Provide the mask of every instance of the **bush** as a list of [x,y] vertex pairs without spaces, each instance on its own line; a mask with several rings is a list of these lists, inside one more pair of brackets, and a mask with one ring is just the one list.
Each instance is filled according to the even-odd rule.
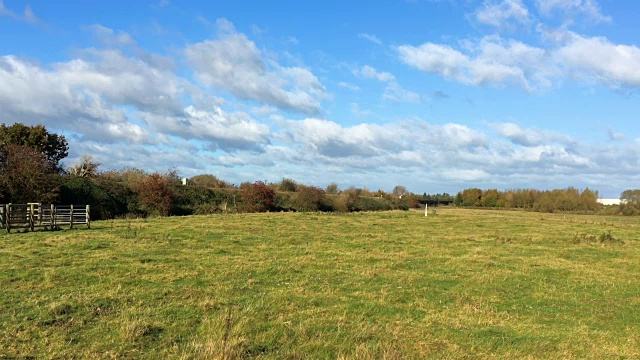
[[294,192],[298,189],[298,184],[293,180],[288,178],[283,178],[279,185],[279,190],[285,192]]
[[91,179],[72,176],[64,176],[61,181],[59,203],[64,204],[89,205],[91,208],[90,215],[92,219],[108,219],[124,215],[128,212],[127,201],[119,199],[106,188],[99,183]]
[[140,181],[137,186],[138,200],[142,208],[147,214],[151,214],[164,216],[168,216],[171,213],[173,196],[167,180],[163,175],[156,173],[147,176]]
[[332,207],[327,199],[323,190],[319,188],[299,185],[296,193],[293,198],[293,208],[297,211],[303,212],[326,211],[331,211]]
[[243,205],[245,211],[250,212],[264,212],[274,210],[275,200],[275,191],[266,184],[266,182],[260,181],[253,183],[243,183],[240,188],[240,193]]

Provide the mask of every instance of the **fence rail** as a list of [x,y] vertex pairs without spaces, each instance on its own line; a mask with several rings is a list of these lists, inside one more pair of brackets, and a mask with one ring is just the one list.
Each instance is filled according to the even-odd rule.
[[53,229],[59,228],[60,226],[67,225],[72,228],[76,225],[85,225],[90,229],[90,206],[58,205],[44,205],[37,203],[32,203],[28,204],[0,204],[0,229],[5,229],[8,233],[13,229],[28,229],[33,232],[36,227],[41,227]]

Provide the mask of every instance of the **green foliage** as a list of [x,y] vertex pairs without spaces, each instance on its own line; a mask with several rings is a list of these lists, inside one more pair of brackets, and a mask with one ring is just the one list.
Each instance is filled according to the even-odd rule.
[[331,184],[327,185],[326,190],[325,190],[327,194],[336,195],[340,192],[339,187],[337,183],[329,183]]
[[483,190],[476,188],[466,189],[456,195],[453,203],[457,206],[495,208],[510,208],[529,209],[539,212],[553,212],[557,211],[570,212],[592,212],[601,208],[597,201],[598,196],[597,192],[587,188],[581,191],[572,187],[567,188],[545,191],[526,189],[499,191],[495,189]]
[[40,153],[26,145],[4,144],[0,150],[2,154],[0,157],[0,200],[3,202],[20,203],[39,202],[51,202],[57,198],[54,169],[53,164],[47,160],[45,155]]
[[298,184],[293,180],[289,178],[283,178],[280,183],[279,186],[279,190],[285,192],[294,192],[297,190]]
[[0,154],[4,151],[1,149],[8,145],[23,145],[28,147],[40,154],[44,155],[45,159],[52,164],[54,170],[60,170],[59,165],[60,160],[64,159],[68,154],[68,145],[64,136],[53,133],[49,133],[43,125],[29,126],[20,123],[16,123],[10,126],[6,126],[3,122],[0,126]]
[[626,190],[620,195],[621,204],[620,205],[620,212],[624,215],[629,215],[627,216],[636,215],[640,215],[640,189],[632,189]]
[[62,183],[60,187],[60,192],[59,203],[64,204],[91,205],[91,219],[107,219],[128,214],[127,201],[127,197],[122,197],[118,198],[110,189],[104,187],[99,183],[91,179],[81,177],[69,176],[62,177]]
[[232,188],[233,186],[227,182],[216,177],[216,176],[209,174],[201,174],[203,175],[198,175],[190,178],[188,182],[192,185],[207,188]]
[[298,185],[297,190],[292,200],[292,206],[294,210],[304,212],[327,211],[331,211],[332,208],[322,189],[310,186]]

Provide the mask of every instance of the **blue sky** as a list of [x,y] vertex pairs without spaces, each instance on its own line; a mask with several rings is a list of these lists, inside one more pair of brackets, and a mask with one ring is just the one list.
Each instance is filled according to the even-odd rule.
[[136,167],[151,171],[175,169],[183,176],[211,173],[234,183],[258,180],[277,181],[284,177],[324,187],[329,183],[390,191],[398,183],[417,193],[456,192],[466,187],[551,189],[572,186],[599,190],[602,197],[617,197],[625,189],[639,187],[640,149],[640,37],[640,4],[634,1],[592,0],[493,0],[299,1],[190,1],[32,2],[0,0],[0,122],[42,124],[67,136],[71,148],[68,165],[84,154],[92,155],[107,169]]

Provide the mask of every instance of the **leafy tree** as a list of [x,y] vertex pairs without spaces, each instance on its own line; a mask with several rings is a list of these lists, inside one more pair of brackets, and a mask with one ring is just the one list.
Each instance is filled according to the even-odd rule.
[[4,202],[20,203],[37,202],[50,202],[55,199],[54,169],[52,163],[48,161],[45,155],[25,145],[5,144],[0,154],[0,198],[4,198]]
[[640,205],[640,189],[633,189],[631,190],[626,190],[621,193],[620,198],[621,202],[623,203],[636,205]]
[[311,186],[298,185],[298,188],[293,199],[293,208],[297,211],[311,212],[312,211],[326,211],[330,208],[324,192],[322,189]]
[[7,151],[6,146],[11,144],[16,145],[21,145],[29,147],[38,153],[43,154],[48,161],[53,165],[53,169],[59,172],[62,170],[59,166],[59,162],[68,155],[68,145],[64,136],[53,133],[49,133],[43,125],[29,126],[19,123],[8,126],[4,123],[0,125],[0,148],[5,148],[5,150],[0,149],[0,151]]
[[333,182],[326,187],[326,193],[329,194],[335,195],[339,193],[339,187],[337,183]]
[[279,186],[279,190],[281,191],[290,192],[294,192],[297,190],[298,184],[293,180],[289,178],[283,178],[280,183]]
[[213,175],[209,174],[203,174],[199,175],[193,177],[189,179],[189,182],[194,185],[203,187],[208,188],[229,188],[233,186],[225,181],[220,179]]
[[459,191],[456,196],[454,200],[454,205],[459,207],[464,205],[463,204],[462,194]]
[[621,202],[620,209],[621,213],[625,215],[640,215],[640,189],[630,189],[625,191],[621,193],[620,198]]

